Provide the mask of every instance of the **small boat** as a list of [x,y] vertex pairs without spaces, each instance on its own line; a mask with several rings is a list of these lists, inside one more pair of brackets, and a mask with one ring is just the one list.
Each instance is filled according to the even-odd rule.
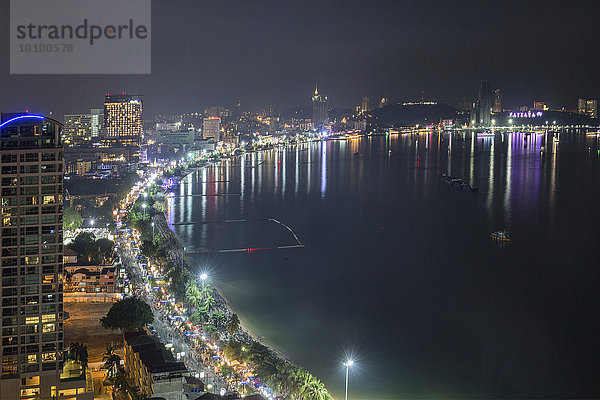
[[510,235],[507,229],[504,229],[506,230],[493,232],[490,234],[490,238],[498,241],[509,242],[511,241]]
[[445,173],[440,173],[439,175],[440,179],[444,182],[460,189],[463,190],[471,192],[477,192],[478,188],[463,181],[462,179],[450,176]]
[[450,176],[448,174],[444,173],[440,173],[439,175],[441,180],[449,184],[459,186],[462,184],[462,179]]

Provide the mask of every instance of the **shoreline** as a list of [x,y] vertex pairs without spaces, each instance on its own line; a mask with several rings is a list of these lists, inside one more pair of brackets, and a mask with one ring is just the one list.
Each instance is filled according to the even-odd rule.
[[[284,362],[291,363],[298,365],[293,359],[285,354],[280,350],[250,329],[246,322],[245,323],[235,309],[215,284],[211,283],[212,286],[222,302],[230,313],[238,315],[240,322],[240,329],[248,335],[253,340],[265,346]],[[166,213],[161,213],[160,217],[165,226],[168,230],[174,243],[176,243],[178,249],[182,249],[181,241],[177,234],[169,223]],[[180,181],[175,186],[180,185],[183,180],[194,173],[202,169],[216,164],[221,162],[221,160],[213,162],[210,162],[205,165],[198,166],[193,168],[181,177]],[[190,270],[190,265],[184,251],[182,253],[182,261],[186,269]],[[231,158],[241,158],[244,153]],[[268,151],[274,149],[264,149],[260,151]]]

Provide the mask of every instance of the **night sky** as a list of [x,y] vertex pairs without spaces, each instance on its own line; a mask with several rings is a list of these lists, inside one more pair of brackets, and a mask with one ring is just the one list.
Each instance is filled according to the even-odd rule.
[[271,104],[279,111],[309,103],[315,82],[330,99],[330,106],[352,108],[366,95],[374,101],[383,96],[396,100],[418,100],[423,89],[425,98],[458,106],[462,100],[474,101],[481,77],[491,80],[493,88],[502,88],[505,106],[531,105],[535,99],[556,107],[576,108],[577,97],[600,98],[600,80],[598,75],[599,1],[372,1],[217,1],[152,1],[152,75],[9,75],[9,1],[2,0],[0,11],[2,38],[0,42],[0,110],[11,111],[24,109],[46,113],[51,111],[58,116],[70,112],[83,112],[102,105],[104,93],[126,91],[145,96],[145,111],[147,118],[159,112],[198,112],[211,105],[231,105],[240,99],[244,109],[259,110]]

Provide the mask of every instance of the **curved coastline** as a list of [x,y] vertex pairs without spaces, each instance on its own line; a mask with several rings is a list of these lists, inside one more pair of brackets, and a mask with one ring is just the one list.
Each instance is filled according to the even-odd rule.
[[[240,320],[240,328],[253,340],[267,347],[283,361],[297,364],[294,360],[260,336],[251,330],[241,317]],[[167,216],[164,212],[161,216],[162,222],[167,229],[171,236],[171,241],[176,244],[178,249],[182,249],[181,241],[169,222]],[[230,313],[239,315],[231,304],[226,298],[218,287],[214,283],[210,283],[219,297],[219,299],[227,308]],[[200,170],[216,163],[211,163],[194,168],[181,177],[181,182],[190,175]],[[190,266],[184,252],[182,260],[187,270],[191,270]],[[235,157],[241,157],[241,155]]]

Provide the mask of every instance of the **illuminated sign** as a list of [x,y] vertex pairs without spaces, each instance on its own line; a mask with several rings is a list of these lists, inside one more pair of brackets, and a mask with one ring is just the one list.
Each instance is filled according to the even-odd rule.
[[510,112],[509,115],[510,118],[529,118],[542,117],[543,113],[541,111],[537,111],[531,112],[532,111],[528,111],[526,112]]
[[0,128],[1,128],[17,120],[24,119],[35,119],[42,120],[46,117],[39,115],[22,115],[10,119],[0,124]]

